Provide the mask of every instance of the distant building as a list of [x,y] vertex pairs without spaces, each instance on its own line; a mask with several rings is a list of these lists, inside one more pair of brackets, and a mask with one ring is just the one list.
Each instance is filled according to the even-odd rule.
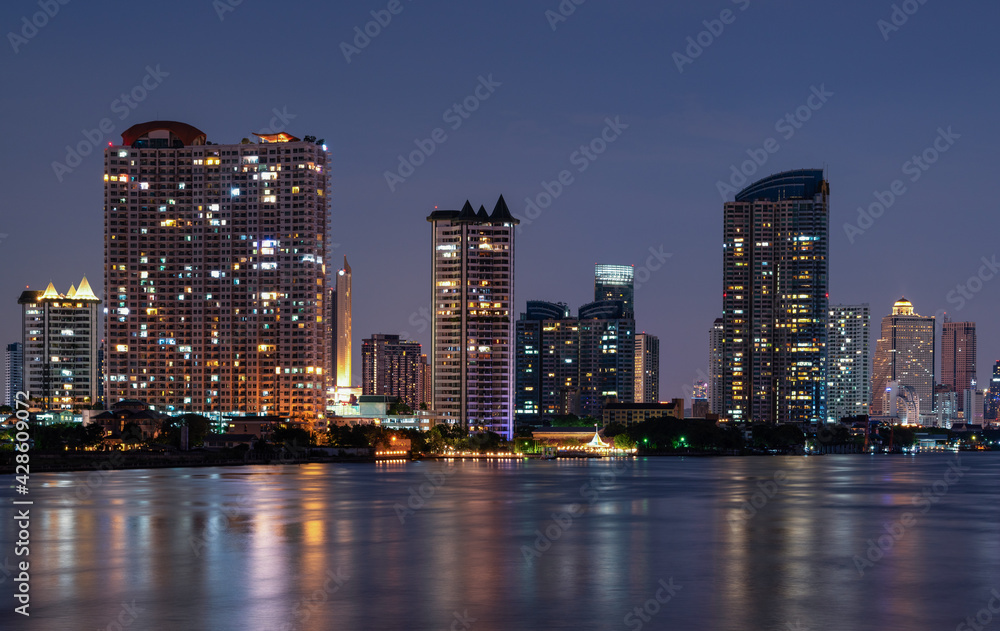
[[724,333],[724,322],[722,318],[716,318],[710,331],[709,360],[709,391],[708,395],[709,405],[712,413],[722,416],[724,407],[724,351],[723,347]]
[[645,333],[635,334],[634,399],[635,403],[646,403],[659,402],[659,369],[660,365],[659,346],[659,337]]
[[963,391],[963,401],[962,410],[964,422],[968,424],[982,425],[984,420],[984,406],[985,398],[984,391],[975,389],[967,389]]
[[634,316],[634,267],[629,265],[595,264],[595,285],[594,302],[611,301],[622,301],[626,315]]
[[870,358],[869,349],[870,309],[868,304],[855,305],[838,305],[830,307],[828,318],[829,331],[827,344],[828,422],[836,422],[843,418],[867,414],[871,400]]
[[352,270],[344,255],[344,266],[338,272],[336,278],[336,287],[334,291],[333,318],[334,333],[335,385],[340,388],[348,388],[352,386]]
[[16,402],[15,398],[17,393],[23,391],[23,346],[22,342],[14,342],[7,345],[5,351],[5,385],[4,404],[16,409]]
[[724,205],[723,292],[724,402],[720,414],[737,422],[776,422],[780,423],[821,422],[827,419],[826,345],[828,308],[829,184],[822,170],[806,169],[776,174],[749,185]]
[[101,302],[84,276],[78,289],[72,285],[66,294],[58,294],[51,282],[45,291],[23,291],[18,301],[22,308],[23,387],[33,398],[42,400],[47,409],[66,409],[82,405],[94,405],[98,392],[98,306]]
[[[976,388],[977,352],[976,326],[974,322],[955,322],[945,321],[942,328],[941,353],[941,374],[940,383],[950,387],[957,393]],[[959,403],[959,411],[965,411],[964,398]]]
[[646,421],[651,419],[668,417],[684,419],[684,399],[675,399],[668,403],[612,403],[605,405],[602,414],[603,427],[613,423],[629,425]]
[[994,363],[990,385],[987,397],[987,406],[986,420],[996,421],[1000,416],[1000,359]]
[[877,341],[872,374],[872,415],[887,415],[890,404],[884,395],[890,382],[897,382],[901,386],[909,386],[920,403],[920,408],[929,413],[932,407],[935,379],[935,317],[922,317],[916,313],[911,302],[902,297],[893,305],[892,314],[882,318],[881,334]]
[[426,354],[421,354],[418,366],[418,405],[420,409],[433,409],[433,373]]
[[514,366],[513,321],[515,236],[518,220],[511,215],[502,195],[490,214],[481,206],[477,213],[467,200],[461,210],[435,210],[426,218],[432,224],[432,327],[431,360],[434,377],[434,410],[453,423],[459,423],[471,431],[493,431],[509,439],[513,438],[514,383],[512,374]]
[[692,403],[691,414],[693,418],[706,418],[711,414],[711,412],[708,400],[703,398],[693,398]]
[[375,334],[370,338],[362,340],[362,395],[384,395],[399,399],[413,410],[419,409],[420,397],[419,369],[421,354],[421,345],[416,342],[400,340],[398,335]]
[[950,428],[953,422],[959,421],[958,402],[958,394],[948,386],[941,384],[935,385],[934,406],[934,413],[936,417],[936,425],[940,427]]

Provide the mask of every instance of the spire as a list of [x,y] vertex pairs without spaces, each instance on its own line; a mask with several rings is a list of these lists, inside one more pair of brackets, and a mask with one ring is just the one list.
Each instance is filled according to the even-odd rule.
[[484,206],[482,204],[477,214],[477,219],[484,221],[489,221],[489,216]]
[[342,268],[346,274],[351,274],[351,268],[349,264],[348,263],[346,255],[344,255],[344,259],[343,268]]
[[85,275],[81,281],[75,293],[75,299],[80,300],[92,300],[99,301],[99,298],[94,293]]
[[497,202],[490,219],[495,222],[511,223],[518,224],[519,220],[515,219],[511,214],[502,194],[501,194]]
[[76,288],[72,283],[70,288],[66,294],[66,298],[74,298],[76,295]]
[[462,209],[456,218],[456,220],[461,221],[472,221],[476,220],[476,214],[470,202],[467,200],[464,205]]
[[47,287],[43,293],[39,298],[39,300],[54,299],[59,299],[59,294],[55,289],[54,284],[50,281]]

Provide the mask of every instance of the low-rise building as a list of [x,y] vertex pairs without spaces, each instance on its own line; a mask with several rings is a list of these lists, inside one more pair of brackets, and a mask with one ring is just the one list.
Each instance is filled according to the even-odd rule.
[[604,406],[602,414],[603,425],[607,426],[611,423],[618,423],[624,425],[629,425],[657,418],[670,417],[684,419],[684,406],[683,399],[675,399],[668,403],[610,403]]

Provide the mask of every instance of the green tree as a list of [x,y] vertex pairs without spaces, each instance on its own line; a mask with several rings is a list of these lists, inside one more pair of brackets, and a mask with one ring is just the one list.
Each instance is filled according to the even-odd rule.
[[636,447],[636,441],[631,438],[625,433],[619,433],[614,436],[614,445],[617,449],[626,450],[632,449]]

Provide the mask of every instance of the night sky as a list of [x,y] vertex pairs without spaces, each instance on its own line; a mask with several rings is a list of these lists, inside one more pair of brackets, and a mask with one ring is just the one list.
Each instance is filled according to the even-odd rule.
[[[661,339],[661,398],[691,395],[680,390],[707,369],[708,331],[721,309],[722,182],[754,153],[761,162],[747,183],[778,171],[826,167],[831,185],[830,303],[871,303],[873,328],[903,294],[920,313],[978,322],[980,384],[999,355],[1000,272],[983,265],[999,256],[996,216],[997,114],[1000,5],[994,2],[899,2],[879,1],[806,2],[754,0],[656,2],[573,0],[560,0],[501,2],[360,1],[289,3],[237,0],[155,3],[70,1],[33,28],[23,22],[41,10],[36,0],[0,2],[0,26],[6,35],[0,70],[4,150],[0,156],[0,296],[0,343],[20,340],[18,294],[27,285],[40,290],[51,280],[62,293],[86,274],[98,295],[103,295],[102,149],[132,124],[161,119],[192,123],[217,143],[235,143],[264,128],[326,139],[332,159],[332,270],[346,254],[353,269],[355,381],[360,379],[360,340],[374,333],[401,333],[429,345],[429,323],[420,315],[430,297],[430,210],[460,208],[466,199],[491,210],[501,192],[523,222],[516,246],[516,317],[528,299],[568,302],[573,309],[593,299],[593,263],[633,264],[646,282],[636,289],[637,327]],[[896,182],[897,197],[880,217],[848,235],[844,227]],[[385,180],[418,145],[434,149],[402,182]],[[526,215],[526,198],[538,198],[563,172],[565,184],[546,209]],[[346,51],[374,12],[387,24],[361,48]],[[97,148],[67,173],[67,145]],[[604,152],[587,157],[580,149],[603,135]],[[989,281],[972,283],[966,299],[957,291],[982,268]],[[939,139],[933,165],[912,163]]]

